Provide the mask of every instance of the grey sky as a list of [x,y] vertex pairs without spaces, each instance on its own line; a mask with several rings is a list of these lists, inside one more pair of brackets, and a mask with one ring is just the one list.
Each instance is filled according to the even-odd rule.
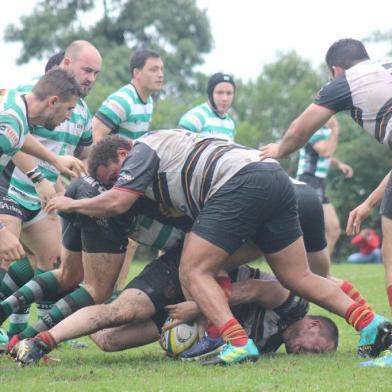
[[[387,31],[392,28],[391,13],[392,6],[389,0],[373,0],[365,3],[352,0],[330,0],[326,2],[303,0],[277,0],[268,2],[259,0],[197,0],[199,7],[207,10],[215,43],[212,52],[205,57],[206,63],[200,69],[207,73],[221,71],[230,72],[237,78],[247,80],[258,76],[264,64],[275,61],[277,52],[286,52],[294,49],[303,57],[310,60],[316,66],[323,62],[325,52],[334,40],[345,37],[351,37],[361,39],[376,29]],[[4,43],[1,36],[0,47],[2,55],[0,79],[0,87],[9,87],[19,83],[43,71],[45,61],[34,61],[22,67],[17,66],[15,62],[21,45]],[[20,16],[33,8],[37,0],[3,0],[0,16],[0,31],[9,23],[17,23]],[[389,47],[385,45],[367,45],[371,57],[382,57]]]

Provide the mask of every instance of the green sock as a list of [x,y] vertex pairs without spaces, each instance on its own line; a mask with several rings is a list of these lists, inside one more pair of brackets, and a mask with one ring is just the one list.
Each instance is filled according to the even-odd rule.
[[27,328],[28,324],[29,315],[30,309],[30,305],[23,309],[18,312],[12,313],[9,319],[9,323],[8,334],[12,336],[20,333],[25,329]]
[[33,270],[29,261],[25,256],[24,258],[17,260],[13,262],[4,276],[1,283],[0,288],[0,299],[4,300],[17,290],[23,285],[33,278],[34,274]]
[[[58,298],[57,298],[53,300],[38,300],[36,301],[37,315],[38,319],[42,319],[51,309],[54,304]],[[35,272],[35,276],[41,275],[42,274],[46,272],[46,271],[39,268],[36,268]]]
[[6,273],[7,272],[4,268],[0,267],[0,286],[1,286],[3,279]]
[[80,287],[75,290],[58,301],[54,305],[48,314],[32,326],[28,326],[19,336],[21,339],[33,337],[40,332],[48,330],[68,316],[81,308],[95,304],[94,300],[85,288]]
[[37,276],[36,276],[1,303],[0,304],[0,324],[4,322],[7,317],[13,312],[17,312],[34,302],[38,300],[55,298],[60,293],[60,287],[56,277],[52,272],[46,272]]

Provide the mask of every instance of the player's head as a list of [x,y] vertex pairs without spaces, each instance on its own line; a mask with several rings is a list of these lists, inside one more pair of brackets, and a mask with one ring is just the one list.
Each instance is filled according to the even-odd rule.
[[331,352],[337,350],[339,334],[336,324],[329,318],[322,316],[305,316],[304,318],[290,325],[283,334],[284,341],[287,353],[297,354],[310,353],[318,353]]
[[327,51],[325,60],[329,68],[333,78],[337,77],[346,70],[350,68],[361,61],[368,60],[369,56],[364,45],[361,41],[349,38],[345,39],[341,39],[333,43]]
[[125,139],[117,135],[110,135],[101,139],[93,148],[89,156],[88,165],[89,174],[95,179],[105,186],[112,186],[116,181],[119,175],[123,163],[128,153],[132,148],[132,142]]
[[212,75],[208,81],[207,90],[208,100],[211,106],[218,114],[223,115],[231,108],[234,99],[235,89],[236,87],[233,79],[230,75],[219,72]]
[[83,98],[88,94],[96,80],[96,78],[101,69],[102,59],[98,49],[93,45],[87,41],[82,40],[72,41],[65,51],[64,57],[61,62],[60,67],[65,69],[73,74],[75,78],[79,83],[81,87]]
[[64,57],[65,51],[61,51],[51,56],[48,61],[45,67],[45,73],[49,71],[51,69],[56,66],[59,66],[62,61]]
[[39,108],[39,114],[35,115],[33,119],[29,118],[34,125],[40,125],[50,130],[52,130],[62,123],[66,119],[70,118],[71,113],[75,106],[77,101],[81,95],[80,85],[72,75],[66,71],[56,67],[47,72],[35,85],[32,90],[31,94],[35,99],[37,103],[36,107]]
[[161,90],[164,76],[164,66],[159,53],[150,49],[138,49],[132,56],[130,60],[130,71],[132,82],[138,90],[142,89],[147,92],[148,95]]

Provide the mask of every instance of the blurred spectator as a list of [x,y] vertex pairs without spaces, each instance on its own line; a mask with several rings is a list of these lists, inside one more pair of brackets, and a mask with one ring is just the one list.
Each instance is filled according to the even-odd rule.
[[380,263],[381,261],[380,238],[375,230],[368,228],[364,228],[361,232],[352,239],[351,244],[359,247],[359,252],[352,254],[348,257],[348,262],[353,263]]

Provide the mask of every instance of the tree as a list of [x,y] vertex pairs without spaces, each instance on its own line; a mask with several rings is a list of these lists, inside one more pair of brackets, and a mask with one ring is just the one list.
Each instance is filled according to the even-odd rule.
[[[104,67],[100,83],[119,86],[129,81],[127,63],[123,60],[128,58],[132,51],[141,47],[155,48],[161,53],[165,63],[166,73],[166,93],[170,93],[198,88],[199,76],[192,69],[203,62],[203,55],[211,50],[212,38],[206,11],[197,9],[195,0],[126,0],[103,0],[99,2],[91,0],[40,0],[31,15],[21,17],[21,27],[10,25],[6,27],[5,40],[22,42],[23,46],[18,62],[20,64],[26,63],[31,59],[48,57],[58,50],[63,49],[74,39],[87,39],[100,49],[104,59]],[[90,25],[85,22],[90,19],[94,22]]]
[[[322,80],[318,72],[312,69],[311,65],[294,52],[290,52],[286,54],[280,54],[276,63],[266,64],[256,82],[250,82],[238,89],[235,108],[238,116],[242,120],[238,126],[238,141],[256,148],[260,145],[279,141],[292,121],[310,104],[313,96],[319,89]],[[297,163],[297,157],[294,153],[289,159],[282,162],[291,174],[295,171]]]

